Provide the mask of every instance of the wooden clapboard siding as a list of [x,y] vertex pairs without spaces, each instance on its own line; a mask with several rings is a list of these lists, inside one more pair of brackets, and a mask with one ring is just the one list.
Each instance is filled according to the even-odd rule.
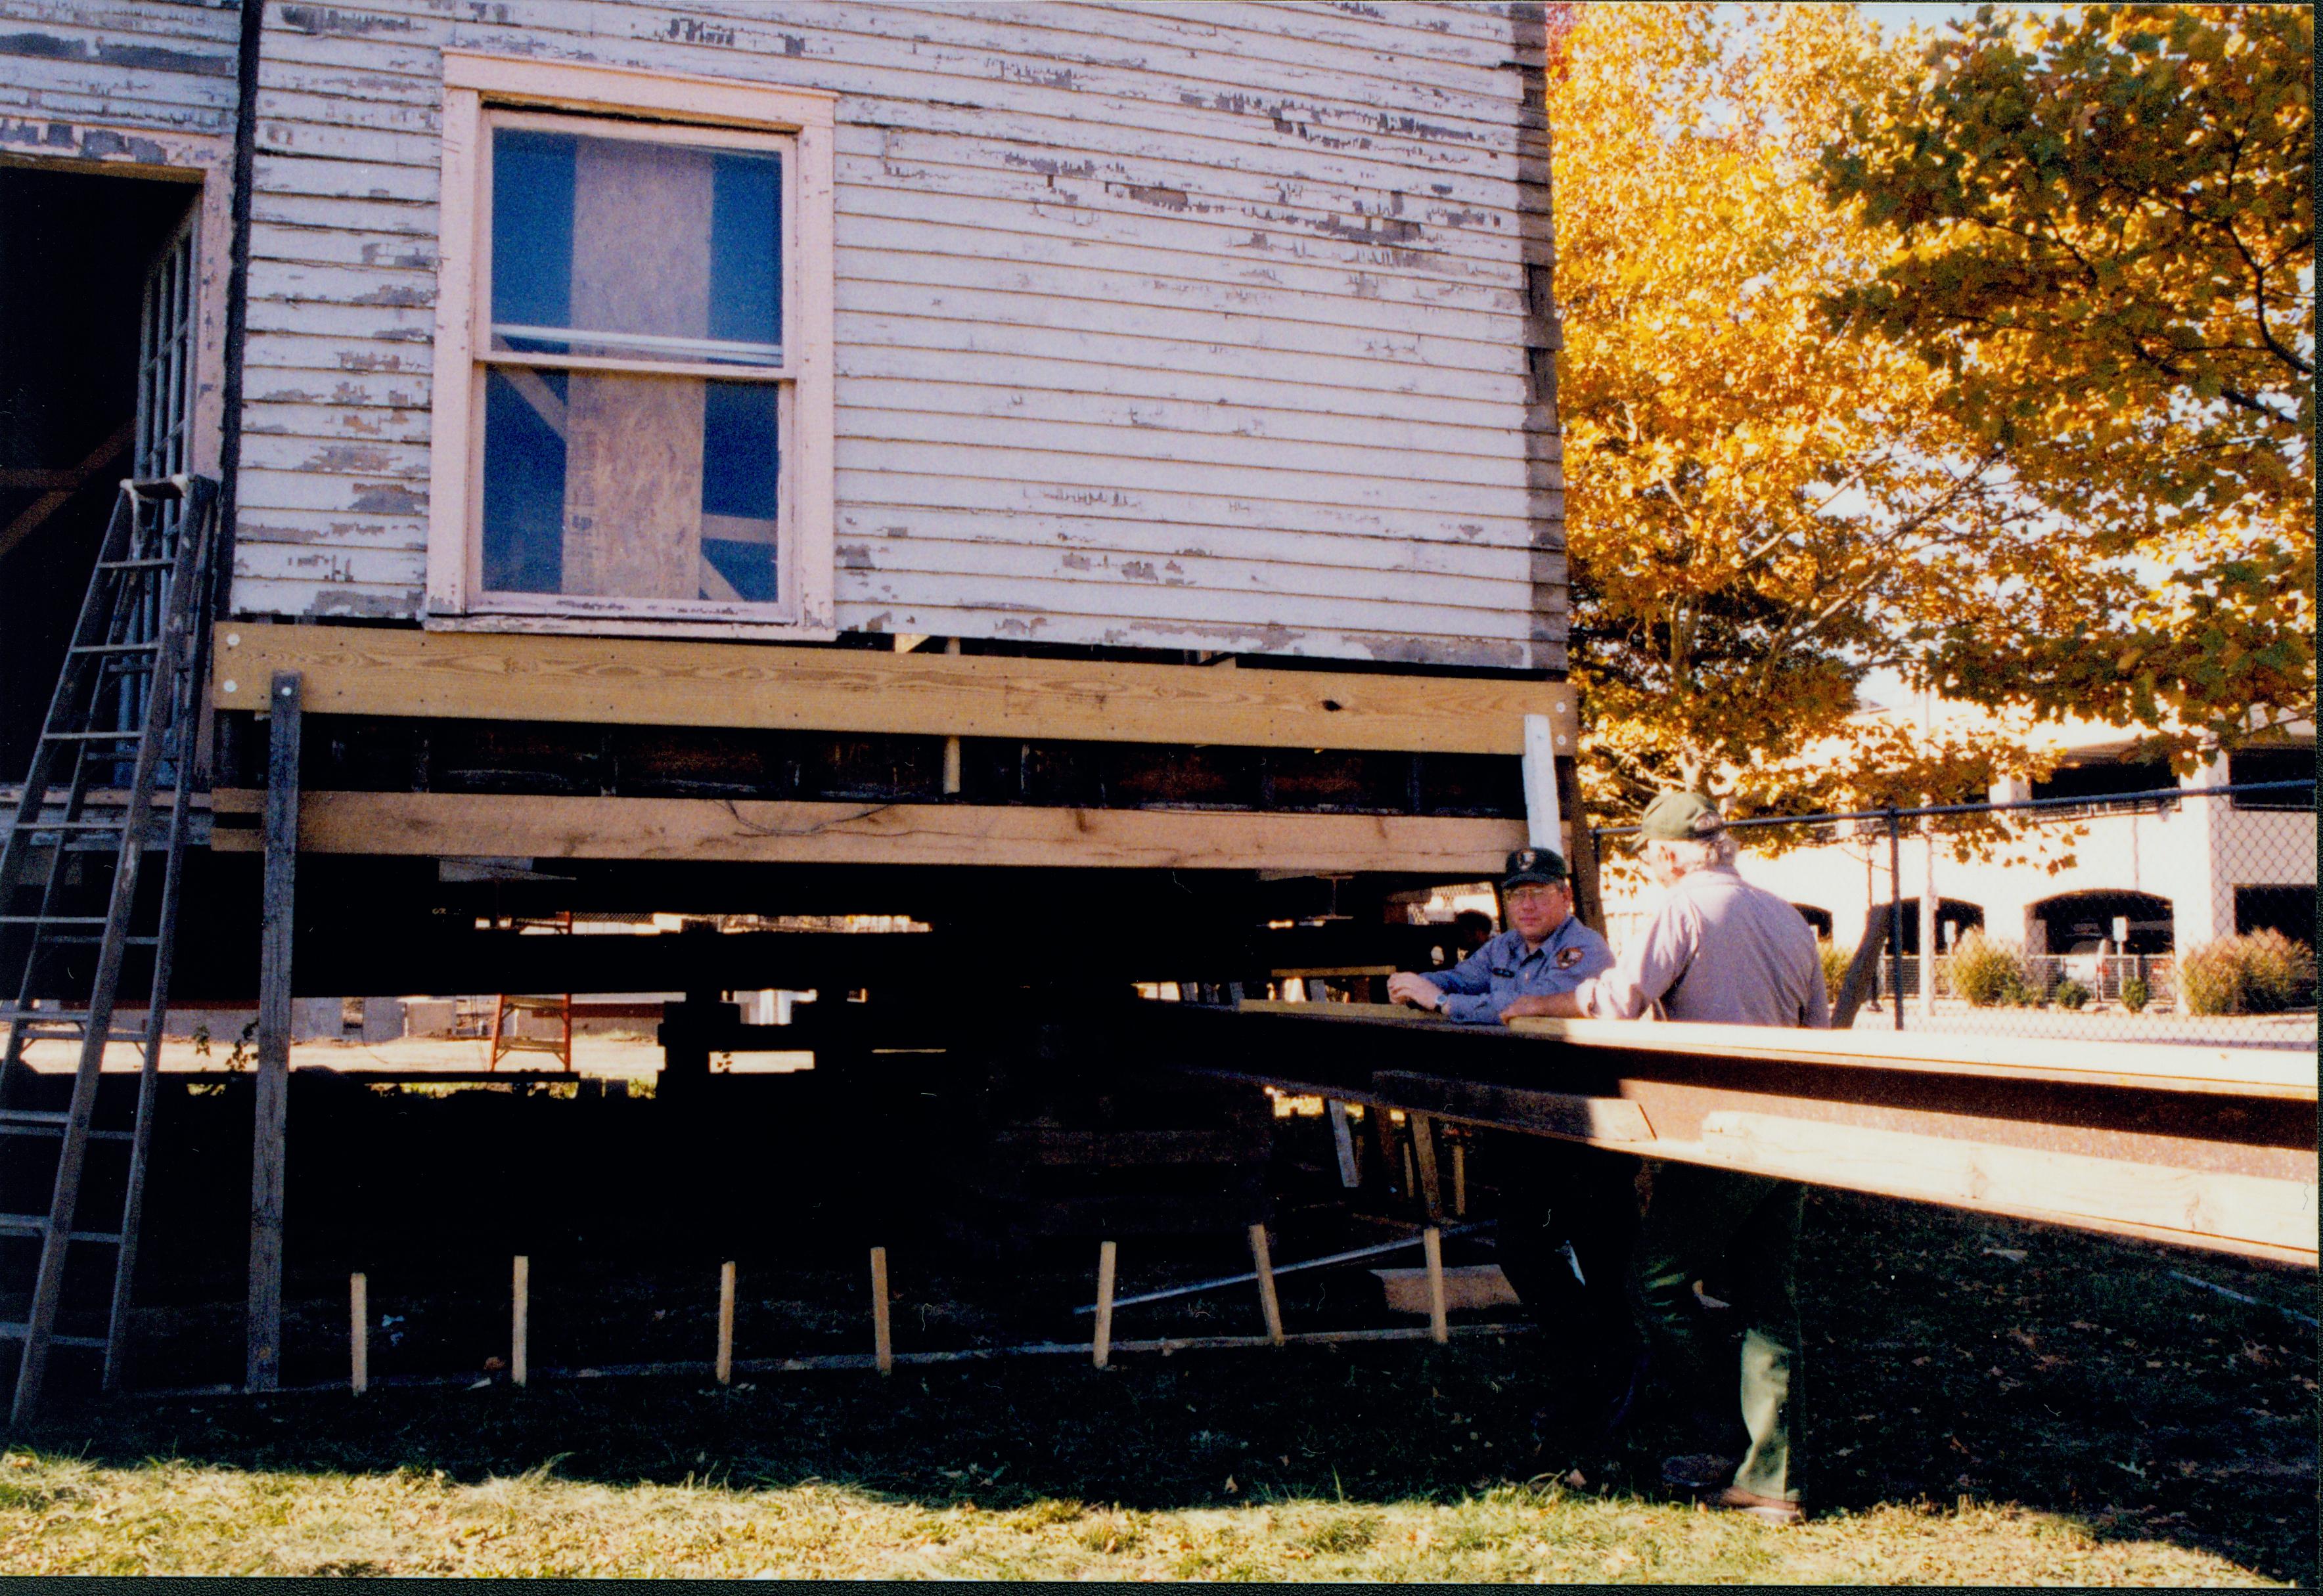
[[852,629],[1556,668],[1564,664],[1561,460],[1552,418],[1530,390],[1525,347],[1543,341],[1525,265],[1547,261],[1544,133],[1524,98],[1517,23],[1500,8],[1420,5],[884,4],[877,0],[718,0],[702,6],[510,0],[479,15],[418,0],[269,10],[262,73],[237,607],[251,613],[420,618],[431,470],[442,50],[450,48],[835,91],[837,620]]

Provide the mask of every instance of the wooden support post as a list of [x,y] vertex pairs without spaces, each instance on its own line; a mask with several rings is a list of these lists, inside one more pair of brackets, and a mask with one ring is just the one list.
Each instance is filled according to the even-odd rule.
[[[1366,1117],[1372,1128],[1374,1149],[1377,1154],[1381,1184],[1391,1196],[1397,1195],[1396,1171],[1399,1166],[1399,1157],[1389,1109],[1373,1103],[1366,1107]],[[1403,1189],[1409,1191],[1408,1182]]]
[[368,1389],[368,1329],[367,1276],[362,1272],[354,1272],[350,1278],[350,1327],[351,1344],[350,1388],[354,1394],[362,1396]]
[[1431,1338],[1439,1344],[1448,1341],[1449,1334],[1446,1290],[1442,1262],[1440,1230],[1432,1225],[1424,1230],[1422,1238],[1428,1296]]
[[1330,1124],[1343,1188],[1353,1189],[1358,1186],[1360,1172],[1356,1159],[1355,1146],[1345,1102],[1336,1099],[1326,1099],[1326,1114]]
[[278,1390],[280,1381],[288,1063],[291,1031],[292,957],[295,864],[298,841],[301,678],[296,672],[276,672],[268,691],[271,722],[263,835],[262,928],[252,1177],[251,1225],[247,1305],[245,1385],[252,1390]]
[[[941,783],[941,792],[946,795],[957,795],[962,789],[961,743],[959,735],[949,735],[944,738]],[[948,656],[958,656],[960,653],[960,639],[956,637],[947,639],[944,652]]]
[[1109,1359],[1117,1243],[1107,1239],[1100,1243],[1092,1352],[1094,1367],[1106,1368]]
[[1453,1213],[1455,1217],[1464,1217],[1467,1210],[1465,1170],[1465,1141],[1453,1142],[1451,1152],[1453,1177]]
[[730,1384],[732,1370],[733,1328],[736,1297],[736,1265],[732,1261],[721,1263],[715,1377],[720,1385]]
[[1411,1144],[1417,1165],[1417,1190],[1428,1216],[1432,1222],[1442,1217],[1441,1192],[1431,1120],[1428,1116],[1415,1114],[1408,1116]]
[[887,1261],[885,1246],[874,1246],[870,1251],[875,1357],[881,1374],[891,1373],[894,1364],[890,1315]]
[[526,1386],[528,1375],[528,1296],[529,1269],[528,1255],[516,1255],[513,1261],[511,1349],[510,1370],[511,1383],[518,1387]]
[[1566,849],[1555,761],[1556,748],[1561,742],[1570,746],[1571,732],[1553,729],[1549,715],[1529,713],[1524,717],[1523,752],[1520,762],[1527,812],[1528,840],[1532,847],[1554,850],[1564,856]]
[[1262,1223],[1249,1226],[1249,1235],[1262,1315],[1269,1340],[1278,1346],[1284,1344],[1283,1325],[1272,1269],[1265,1225]]

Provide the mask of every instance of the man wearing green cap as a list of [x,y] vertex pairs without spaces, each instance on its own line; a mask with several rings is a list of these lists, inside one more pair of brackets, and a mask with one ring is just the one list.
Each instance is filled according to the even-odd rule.
[[[1688,1395],[1709,1452],[1666,1461],[1666,1481],[1704,1491],[1705,1503],[1783,1524],[1802,1518],[1800,1474],[1789,1444],[1799,1335],[1792,1272],[1804,1192],[1797,1183],[1683,1164],[1658,1163],[1630,1272],[1630,1291],[1655,1352]],[[1734,867],[1736,847],[1713,801],[1698,793],[1666,792],[1651,802],[1640,825],[1645,866],[1666,894],[1652,922],[1627,948],[1612,970],[1559,995],[1512,1001],[1502,1014],[1636,1019],[1658,1007],[1672,1021],[1813,1027],[1829,1025],[1828,1002],[1812,930],[1787,901],[1743,881]],[[1716,1270],[1729,1282],[1744,1323],[1739,1415],[1748,1443],[1729,1455],[1737,1415],[1718,1372],[1721,1337],[1703,1320],[1692,1282]]]

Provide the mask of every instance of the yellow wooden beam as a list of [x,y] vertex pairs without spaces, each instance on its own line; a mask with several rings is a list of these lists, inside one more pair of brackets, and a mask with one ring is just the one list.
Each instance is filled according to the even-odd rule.
[[[1220,869],[1274,868],[1321,873],[1374,871],[1490,875],[1525,838],[1519,821],[895,803],[310,792],[301,793],[298,838],[302,851],[347,854],[689,861]],[[218,789],[212,801],[219,816],[258,813],[264,793],[255,789]],[[259,833],[219,824],[212,835],[216,851],[254,851]]]
[[272,672],[299,671],[306,712],[1211,745],[1520,755],[1526,714],[1544,714],[1567,738],[1575,730],[1575,693],[1564,683],[943,655],[708,642],[229,622],[218,628],[213,702],[222,709],[260,709]]

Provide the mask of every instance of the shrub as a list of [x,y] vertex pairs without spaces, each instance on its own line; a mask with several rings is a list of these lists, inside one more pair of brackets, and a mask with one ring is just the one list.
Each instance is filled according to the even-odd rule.
[[2142,977],[2131,976],[2121,983],[2120,1000],[2126,1011],[2134,1014],[2142,1012],[2151,1001],[2151,992],[2147,983]]
[[1851,958],[1850,954],[1832,940],[1818,940],[1818,952],[1828,1000],[1833,1005],[1837,1004]]
[[1970,931],[1954,944],[1950,956],[1950,973],[1953,991],[1973,1007],[1990,1007],[2024,1001],[2025,983],[2017,950],[1977,931]]
[[2278,1012],[2292,1007],[2304,998],[2311,1002],[2317,974],[2315,956],[2309,948],[2272,929],[2237,939],[2244,943],[2244,977],[2245,1003],[2254,1012]]
[[2311,996],[2317,968],[2311,950],[2275,931],[2266,931],[2249,935],[2223,937],[2181,956],[2178,962],[2180,990],[2188,1013],[2208,1015],[2278,1012]]
[[2076,980],[2069,977],[2059,983],[2050,995],[2050,1000],[2058,1007],[2068,1010],[2078,1011],[2086,1005],[2091,995],[2090,990]]

